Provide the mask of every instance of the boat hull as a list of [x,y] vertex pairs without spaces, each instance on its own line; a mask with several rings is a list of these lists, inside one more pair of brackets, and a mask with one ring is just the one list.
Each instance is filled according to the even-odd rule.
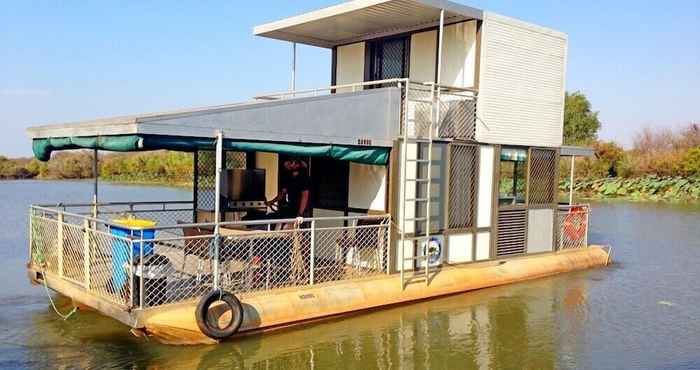
[[[609,263],[609,251],[599,246],[592,246],[588,248],[495,261],[443,267],[432,271],[428,283],[422,278],[409,281],[402,290],[401,278],[399,274],[385,275],[362,279],[328,283],[302,288],[297,287],[257,293],[239,295],[244,309],[244,320],[238,334],[233,337],[302,324],[317,320],[442,296],[513,283],[574,271],[604,266]],[[199,330],[195,318],[196,302],[148,309],[141,318],[145,332],[163,342],[171,344],[212,344],[218,342],[206,336]]]

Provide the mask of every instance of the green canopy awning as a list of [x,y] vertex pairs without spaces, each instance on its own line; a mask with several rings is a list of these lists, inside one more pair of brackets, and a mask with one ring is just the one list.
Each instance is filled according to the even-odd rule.
[[[49,160],[52,152],[59,150],[82,149],[95,149],[120,152],[129,152],[155,150],[168,150],[192,152],[198,150],[214,150],[216,142],[215,138],[207,138],[149,135],[117,135],[115,136],[50,138],[38,139],[33,139],[33,151],[36,158],[42,161]],[[224,150],[251,152],[255,151],[276,153],[296,156],[327,157],[339,160],[374,165],[384,165],[388,163],[390,148],[325,144],[284,143],[243,141],[224,139]]]

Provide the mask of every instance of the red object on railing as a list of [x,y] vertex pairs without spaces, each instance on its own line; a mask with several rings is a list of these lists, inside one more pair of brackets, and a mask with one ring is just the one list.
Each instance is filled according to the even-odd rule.
[[586,235],[587,229],[587,211],[586,207],[576,206],[570,208],[568,213],[563,220],[563,230],[568,239],[573,241],[581,240]]

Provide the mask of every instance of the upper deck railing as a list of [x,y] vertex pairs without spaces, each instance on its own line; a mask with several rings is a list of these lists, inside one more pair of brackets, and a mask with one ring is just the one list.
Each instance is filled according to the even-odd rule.
[[409,130],[409,136],[422,137],[428,137],[427,129],[430,125],[430,120],[437,116],[439,121],[432,126],[437,130],[432,137],[468,140],[474,140],[476,129],[476,103],[478,90],[473,88],[467,88],[438,84],[431,82],[417,82],[402,78],[344,84],[312,89],[278,92],[256,96],[254,99],[263,101],[280,100],[356,92],[368,89],[392,87],[396,87],[402,90],[402,111],[408,108],[408,115],[401,114],[401,134],[405,128]]

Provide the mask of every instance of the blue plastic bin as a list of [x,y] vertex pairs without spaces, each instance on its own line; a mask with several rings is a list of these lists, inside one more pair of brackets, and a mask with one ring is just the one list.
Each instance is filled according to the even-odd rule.
[[[155,238],[155,230],[151,229],[157,224],[152,220],[129,219],[113,220],[117,225],[123,225],[123,227],[112,226],[111,231],[112,235],[133,240],[131,254],[132,261],[140,258],[142,245],[139,239],[150,240]],[[130,260],[129,255],[129,245],[126,241],[119,239],[115,239],[112,244],[112,279],[114,290],[119,291],[129,279],[125,267]],[[153,242],[143,242],[143,255],[145,256],[154,254],[153,246]]]

